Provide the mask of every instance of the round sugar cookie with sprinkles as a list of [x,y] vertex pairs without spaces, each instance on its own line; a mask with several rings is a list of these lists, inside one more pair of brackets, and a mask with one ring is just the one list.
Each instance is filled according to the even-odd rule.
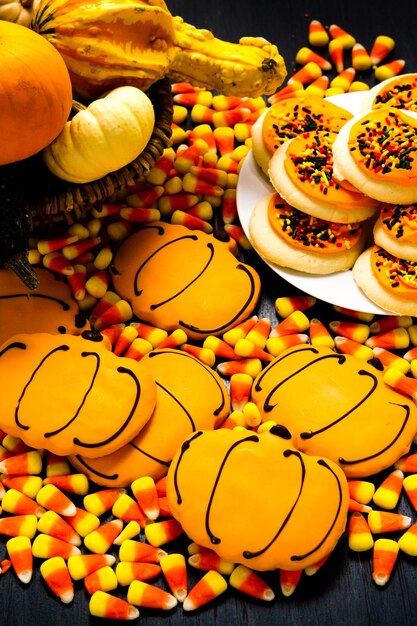
[[264,197],[255,208],[250,217],[249,230],[252,243],[259,254],[268,261],[281,266],[312,274],[324,275],[339,271],[350,269],[361,252],[365,244],[366,230],[361,223],[349,224],[343,224],[325,221],[308,215],[289,205],[276,193]]
[[[304,133],[282,144],[276,151],[270,161],[269,174],[272,185],[275,189],[286,202],[295,208],[320,219],[347,224],[366,220],[374,214],[378,206],[378,202],[368,197],[339,176],[339,171],[335,171],[333,160],[333,145],[338,135],[334,132],[324,131],[314,131],[309,133]],[[350,123],[346,122],[339,133]]]
[[372,110],[355,116],[343,126],[333,144],[334,166],[340,174],[364,194],[381,202],[395,204],[412,204],[417,202],[417,113],[392,107]]
[[383,371],[362,359],[349,355],[341,355],[326,347],[303,345],[288,349],[282,353],[263,370],[254,381],[252,389],[252,401],[259,407],[263,422],[273,421],[288,430],[297,449],[306,454],[323,456],[337,463],[348,477],[363,477],[375,474],[389,467],[409,450],[417,429],[417,407],[412,400],[387,385],[383,379]]
[[379,246],[372,246],[363,252],[356,261],[352,271],[353,278],[358,286],[372,302],[389,312],[401,315],[417,316],[417,262],[405,260],[392,255]]
[[39,285],[36,290],[29,290],[11,269],[0,269],[0,345],[9,338],[19,333],[45,332],[49,333],[78,335],[90,327],[88,322],[84,316],[80,314],[77,303],[72,297],[70,288],[60,277],[43,268],[37,268],[36,272],[39,279]]
[[141,229],[124,240],[116,252],[112,269],[114,289],[123,298],[129,302],[135,314],[143,321],[170,332],[178,328],[184,330],[189,338],[199,340],[211,335],[220,335],[249,317],[257,303],[260,292],[260,279],[258,273],[250,266],[239,261],[230,250],[235,248],[234,242],[222,241],[213,236],[178,225],[156,222]]
[[252,148],[254,158],[266,176],[268,176],[269,161],[274,153],[282,143],[301,133],[319,130],[331,130],[336,132],[353,116],[350,112],[318,96],[302,96],[295,98],[288,98],[271,106],[256,122],[252,128]]
[[192,356],[180,350],[153,350],[141,360],[141,365],[147,369],[155,380],[157,388],[157,397],[156,406],[151,418],[132,441],[113,453],[96,459],[90,459],[80,455],[70,457],[70,462],[97,484],[110,487],[118,486],[123,487],[128,486],[139,476],[150,476],[157,480],[166,474],[173,457],[184,440],[192,433],[199,429],[212,430],[220,426],[230,412],[230,401],[226,386],[216,372]]
[[364,111],[389,107],[394,107],[417,112],[417,73],[406,73],[385,80],[371,88],[370,90],[364,93],[361,105],[361,110]]
[[417,263],[417,204],[409,205],[386,204],[381,207],[379,216],[374,226],[373,232],[374,236],[374,242],[392,255],[412,261]]
[[113,452],[133,439],[150,418],[156,404],[156,385],[149,371],[132,359],[117,356],[107,349],[102,335],[95,331],[86,331],[79,336],[39,333],[15,335],[0,347],[0,379],[2,383],[2,392],[0,396],[0,428],[12,436],[18,437],[31,447],[48,450],[60,456],[82,453],[92,458]]

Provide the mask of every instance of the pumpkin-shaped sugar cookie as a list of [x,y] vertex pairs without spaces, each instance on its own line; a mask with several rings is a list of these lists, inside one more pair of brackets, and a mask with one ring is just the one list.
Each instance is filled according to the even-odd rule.
[[202,339],[210,335],[220,335],[249,316],[257,303],[260,290],[260,280],[256,270],[242,263],[231,253],[229,244],[199,231],[192,231],[181,225],[154,223],[129,236],[121,245],[115,256],[113,268],[114,287],[120,296],[130,303],[134,312],[141,320],[170,331],[181,327],[191,339]]
[[341,355],[327,348],[303,345],[288,349],[268,365],[255,380],[252,389],[252,399],[260,409],[263,421],[273,420],[290,431],[297,448],[304,453],[322,455],[338,463],[348,477],[365,477],[379,472],[387,468],[408,451],[417,429],[417,408],[411,400],[388,386],[383,380],[383,372],[365,361],[349,355]]
[[279,568],[290,570],[300,570],[319,561],[332,551],[345,528],[349,497],[346,476],[336,464],[321,457],[305,455],[295,448],[286,428],[275,427],[270,431],[258,433],[244,429],[235,430],[199,431],[190,436],[183,444],[174,459],[168,473],[167,495],[171,511],[192,540],[202,546],[213,549],[221,558],[259,570],[272,570]]
[[79,334],[89,327],[85,317],[79,314],[78,305],[72,297],[69,286],[58,277],[48,270],[40,268],[36,270],[39,281],[38,289],[32,290],[28,289],[12,270],[6,269],[0,269],[0,345],[15,334],[23,333],[44,332],[55,334]]
[[0,346],[0,379],[2,383],[2,392],[0,396],[0,428],[11,435],[19,437],[30,446],[49,450],[59,455],[82,454],[93,457],[109,454],[132,440],[150,418],[156,402],[156,386],[151,374],[136,361],[116,356],[105,348],[101,334],[87,331],[81,336],[65,336],[42,333],[16,335]]
[[226,386],[217,373],[192,356],[179,350],[154,350],[141,360],[141,364],[148,370],[156,382],[157,390],[157,403],[151,418],[135,438],[124,447],[109,455],[94,459],[89,459],[79,455],[70,457],[71,463],[96,483],[105,486],[128,486],[139,476],[152,476],[155,480],[165,475],[175,453],[187,436],[199,429],[211,430],[220,426],[229,413],[230,401]]

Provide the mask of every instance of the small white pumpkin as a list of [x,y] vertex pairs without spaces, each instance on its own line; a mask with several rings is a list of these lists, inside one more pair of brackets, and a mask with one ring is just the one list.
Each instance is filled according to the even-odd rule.
[[123,86],[113,90],[103,97],[92,102],[89,106],[78,111],[66,125],[53,142],[43,150],[43,158],[46,165],[53,174],[60,178],[73,183],[87,183],[98,179],[126,165],[139,156],[146,146],[153,132],[155,117],[152,103],[146,94],[136,87]]
[[0,20],[10,21],[19,24],[23,26],[30,27],[32,17],[39,3],[39,0],[0,0]]

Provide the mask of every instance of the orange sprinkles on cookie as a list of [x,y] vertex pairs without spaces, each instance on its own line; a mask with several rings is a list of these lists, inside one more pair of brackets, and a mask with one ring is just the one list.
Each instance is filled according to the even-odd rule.
[[358,167],[370,177],[378,181],[390,182],[408,186],[416,186],[417,178],[417,163],[415,156],[417,145],[416,121],[404,111],[394,108],[387,108],[373,111],[354,124],[350,132],[348,144],[350,152]]
[[372,268],[377,278],[384,288],[394,292],[398,297],[409,300],[415,300],[417,297],[417,263],[401,259],[393,256],[380,247],[374,246],[372,250],[371,259]]
[[352,117],[351,113],[319,97],[311,96],[307,97],[289,98],[270,107],[265,116],[262,128],[263,139],[268,152],[272,155],[279,146],[285,141],[292,138],[300,133],[321,130],[331,130],[336,132]]
[[313,217],[287,204],[277,193],[271,197],[268,207],[268,213],[269,221],[274,231],[288,243],[299,248],[308,248],[308,251],[328,254],[337,253],[350,249],[359,242],[362,232],[361,224],[342,224],[328,221]]

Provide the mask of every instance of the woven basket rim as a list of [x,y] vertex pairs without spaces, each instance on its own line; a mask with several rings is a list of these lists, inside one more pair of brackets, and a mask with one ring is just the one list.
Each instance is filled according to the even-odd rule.
[[145,148],[139,156],[127,165],[93,182],[81,184],[74,184],[62,181],[49,173],[55,189],[41,192],[35,200],[29,199],[27,208],[33,224],[46,223],[51,221],[70,220],[73,213],[78,218],[85,216],[89,210],[99,203],[105,201],[118,191],[125,187],[142,181],[155,162],[162,154],[165,148],[169,147],[172,131],[173,104],[170,81],[167,77],[151,85],[147,93],[153,104],[155,113],[155,123],[153,132],[149,141]]

